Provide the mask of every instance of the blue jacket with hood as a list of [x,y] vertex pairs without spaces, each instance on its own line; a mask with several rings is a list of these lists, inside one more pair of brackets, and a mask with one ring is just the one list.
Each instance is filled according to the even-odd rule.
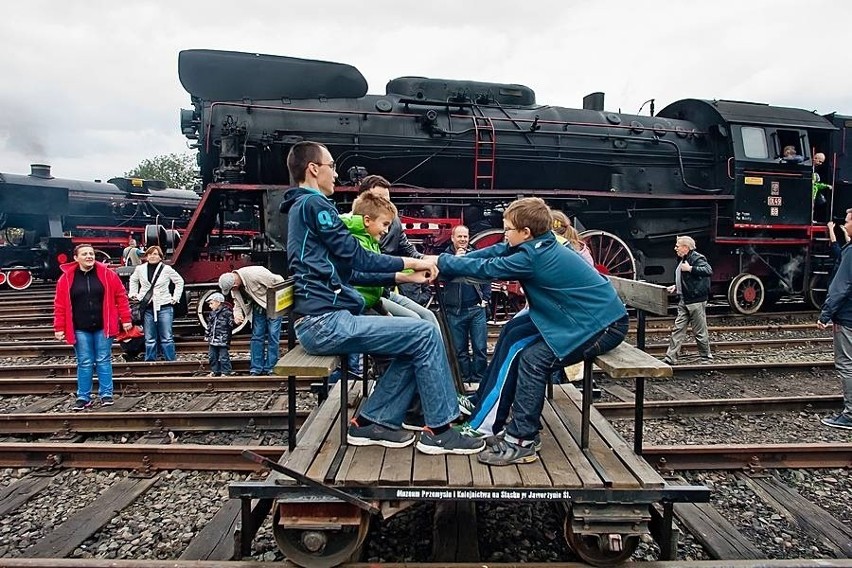
[[485,280],[503,279],[521,281],[530,309],[530,317],[544,340],[558,359],[562,359],[595,335],[626,315],[626,310],[610,282],[587,263],[580,255],[558,243],[551,231],[513,247],[504,242],[460,256],[440,254],[438,264],[441,275],[448,277],[463,276]]
[[315,188],[297,187],[287,190],[280,211],[288,215],[287,254],[290,272],[295,281],[294,310],[298,315],[321,315],[331,311],[346,310],[358,316],[364,309],[364,299],[350,284],[379,285],[393,284],[395,273],[404,269],[404,261],[399,257],[393,257],[370,252],[363,248],[341,220],[333,202]]

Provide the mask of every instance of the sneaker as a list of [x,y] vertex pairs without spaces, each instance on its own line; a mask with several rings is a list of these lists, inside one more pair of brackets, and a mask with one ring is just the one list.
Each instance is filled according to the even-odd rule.
[[538,459],[534,442],[524,445],[511,442],[503,438],[498,438],[498,440],[494,445],[489,445],[487,449],[478,456],[478,461],[487,465],[496,466],[503,466],[516,464],[531,463]]
[[677,363],[672,359],[669,357],[667,356],[663,358],[663,362],[666,364],[671,365],[673,365]]
[[475,406],[466,395],[458,394],[457,398],[459,409],[462,414],[466,416],[471,416],[475,409]]
[[416,445],[417,449],[426,454],[434,455],[453,454],[466,455],[480,453],[485,447],[485,439],[464,436],[453,428],[449,428],[440,434],[436,434],[428,428],[424,428]]
[[709,361],[715,360],[713,355],[708,353],[709,354],[703,355],[701,355],[702,359]]
[[110,396],[106,396],[101,398],[101,405],[104,406],[110,406],[114,405],[114,398]]
[[423,430],[425,426],[425,419],[422,412],[416,412],[408,411],[402,423],[402,428],[406,430],[419,432]]
[[467,422],[462,422],[462,423],[454,425],[451,427],[463,436],[477,438],[481,438],[486,435],[475,429]]
[[347,441],[350,445],[359,446],[371,446],[376,445],[391,448],[402,448],[408,446],[414,442],[415,435],[409,432],[398,430],[394,430],[378,424],[373,423],[366,426],[359,426],[356,419],[352,419],[348,430]]
[[72,407],[72,411],[81,411],[91,407],[93,403],[90,401],[83,400],[81,399],[77,399]]
[[827,426],[844,429],[852,430],[852,418],[851,418],[844,414],[841,414],[836,416],[822,419],[821,423]]

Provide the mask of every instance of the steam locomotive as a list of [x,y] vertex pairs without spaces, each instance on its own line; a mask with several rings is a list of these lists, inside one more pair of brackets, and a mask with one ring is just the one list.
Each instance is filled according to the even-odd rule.
[[145,238],[146,227],[153,227],[156,234],[163,225],[171,230],[185,227],[200,199],[194,191],[167,187],[162,181],[133,178],[113,178],[106,182],[53,178],[48,165],[31,165],[31,173],[27,175],[0,173],[0,282],[17,289],[27,288],[34,278],[51,279],[58,277],[60,264],[71,259],[74,244],[84,242],[93,244],[101,260],[118,257],[131,236],[135,236],[141,242]]
[[[691,235],[714,266],[713,293],[726,295],[735,311],[752,313],[783,295],[804,295],[819,304],[825,291],[829,263],[825,222],[851,205],[848,188],[852,161],[845,144],[852,117],[738,101],[689,99],[677,101],[648,117],[605,111],[602,92],[587,96],[581,110],[537,104],[534,91],[524,85],[407,77],[390,80],[383,95],[367,95],[367,82],[356,68],[344,64],[265,55],[205,50],[181,51],[178,76],[191,97],[193,108],[181,111],[182,133],[196,144],[204,187],[283,185],[289,183],[285,160],[290,145],[302,140],[320,141],[329,148],[344,179],[334,197],[344,209],[355,193],[351,186],[368,173],[380,174],[393,182],[393,195],[410,235],[428,249],[442,245],[453,223],[464,222],[480,247],[500,240],[501,212],[519,196],[539,196],[572,218],[590,245],[600,271],[662,283],[672,283],[676,261],[672,249],[676,235]],[[814,197],[812,191],[816,174],[833,186]],[[817,152],[827,155],[826,163],[817,166],[812,159]],[[787,145],[795,148],[795,159],[782,156]]]

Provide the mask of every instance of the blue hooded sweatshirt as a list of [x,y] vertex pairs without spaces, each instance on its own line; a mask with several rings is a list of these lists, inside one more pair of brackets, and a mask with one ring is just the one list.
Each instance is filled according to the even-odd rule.
[[294,310],[298,315],[319,315],[338,310],[346,310],[356,315],[364,310],[364,298],[349,284],[380,285],[389,285],[393,283],[395,273],[404,269],[404,261],[400,258],[373,253],[363,248],[341,220],[333,202],[315,188],[298,187],[287,190],[284,201],[281,205],[281,212],[288,215],[287,254],[290,273],[295,283]]
[[438,260],[438,267],[442,276],[449,278],[463,276],[485,280],[503,279],[521,281],[530,308],[530,317],[544,340],[556,356],[562,359],[595,335],[626,315],[626,310],[610,282],[589,265],[579,254],[559,244],[552,233],[549,232],[513,247],[504,242],[460,256],[441,254]]

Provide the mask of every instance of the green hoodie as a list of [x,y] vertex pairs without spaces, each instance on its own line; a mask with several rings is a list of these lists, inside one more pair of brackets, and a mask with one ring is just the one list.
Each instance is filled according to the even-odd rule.
[[[381,254],[379,241],[373,238],[366,230],[363,220],[363,216],[351,214],[344,214],[339,217],[349,231],[359,242],[362,247],[369,251]],[[373,307],[380,301],[384,288],[381,286],[355,286],[355,288],[365,300],[365,310]]]

